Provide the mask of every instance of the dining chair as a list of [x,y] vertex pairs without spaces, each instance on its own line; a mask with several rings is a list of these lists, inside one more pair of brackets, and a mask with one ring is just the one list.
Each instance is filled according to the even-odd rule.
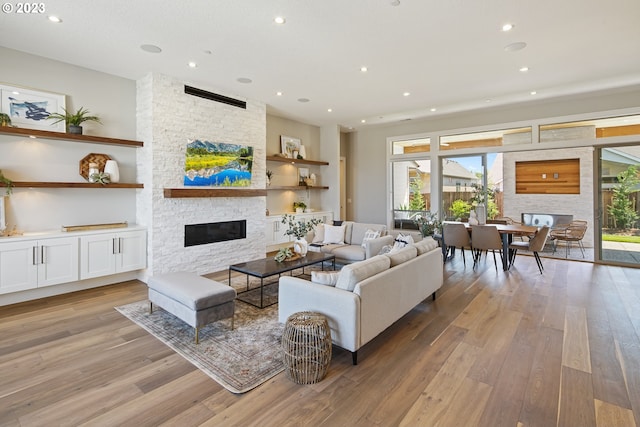
[[509,270],[514,262],[518,249],[532,251],[541,274],[544,270],[541,259],[538,252],[543,250],[550,232],[550,227],[546,225],[541,227],[529,241],[525,242],[524,241],[512,242],[509,246],[510,251],[509,260]]
[[471,239],[468,231],[463,223],[455,223],[445,222],[443,225],[443,241],[447,248],[445,259],[445,261],[451,248],[460,248],[463,258],[464,265],[466,266],[465,249],[467,247],[471,248]]
[[474,254],[474,268],[480,260],[483,251],[492,251],[494,259],[494,264],[497,271],[497,263],[495,254],[495,250],[499,250],[501,261],[503,256],[502,251],[503,246],[502,239],[498,230],[495,225],[480,225],[471,227],[471,241],[472,251]]
[[567,227],[559,229],[555,229],[550,232],[550,237],[553,242],[553,252],[555,255],[558,241],[564,241],[566,246],[565,255],[567,259],[573,242],[576,242],[581,250],[584,259],[585,256],[584,247],[582,241],[587,229],[587,221],[581,220],[573,220]]

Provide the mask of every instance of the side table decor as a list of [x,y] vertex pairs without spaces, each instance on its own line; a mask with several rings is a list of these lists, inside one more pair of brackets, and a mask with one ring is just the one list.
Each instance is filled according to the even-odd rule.
[[289,379],[298,384],[312,384],[321,381],[326,375],[330,364],[332,353],[332,344],[329,326],[326,317],[319,313],[306,311],[295,313],[288,317],[282,337],[282,343],[283,359],[286,375]]
[[308,243],[305,238],[307,234],[313,230],[316,225],[322,222],[319,218],[314,218],[307,221],[296,220],[294,215],[284,214],[281,223],[288,225],[288,229],[284,232],[287,235],[293,236],[297,239],[294,242],[294,252],[303,257],[307,254],[308,248]]

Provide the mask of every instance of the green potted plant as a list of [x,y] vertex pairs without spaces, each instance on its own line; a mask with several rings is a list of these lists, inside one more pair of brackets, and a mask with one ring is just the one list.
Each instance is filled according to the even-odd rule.
[[4,176],[2,170],[0,170],[0,183],[4,184],[5,187],[6,185],[6,195],[10,195],[12,192],[13,185],[13,181]]
[[295,216],[293,215],[284,214],[281,222],[289,227],[285,232],[286,235],[293,236],[295,237],[294,246],[294,252],[302,256],[306,255],[308,248],[308,244],[305,238],[307,234],[313,230],[315,226],[322,222],[319,218],[313,218],[305,221],[301,220],[296,220]]
[[296,213],[303,213],[306,209],[307,207],[306,203],[305,203],[301,201],[298,201],[293,203],[293,208]]
[[11,126],[11,119],[9,115],[5,113],[0,113],[0,126],[4,126],[3,127],[7,126]]
[[81,106],[75,113],[63,108],[65,114],[57,113],[53,113],[49,115],[48,119],[54,120],[53,124],[65,121],[68,129],[68,133],[75,134],[82,134],[83,130],[81,124],[88,121],[92,121],[102,124],[98,116],[90,115],[90,111]]

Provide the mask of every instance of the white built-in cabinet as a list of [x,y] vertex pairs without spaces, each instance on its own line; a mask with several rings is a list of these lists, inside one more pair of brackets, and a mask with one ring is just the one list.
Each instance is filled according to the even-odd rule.
[[142,230],[104,234],[92,235],[80,237],[80,280],[146,268],[146,232]]
[[0,293],[7,293],[70,282],[78,280],[78,237],[73,237],[56,238],[20,241],[3,243],[0,247]]
[[68,236],[64,232],[44,233],[33,238],[22,236],[4,238],[0,239],[0,294],[5,294],[72,282],[142,269],[146,268],[147,246],[146,229],[134,225],[132,229],[120,231],[106,230],[74,232]]

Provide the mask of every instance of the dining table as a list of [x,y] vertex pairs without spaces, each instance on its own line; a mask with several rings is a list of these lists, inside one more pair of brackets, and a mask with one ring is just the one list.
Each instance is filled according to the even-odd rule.
[[[500,234],[502,241],[502,252],[503,254],[502,259],[503,269],[504,271],[508,270],[509,265],[510,253],[509,246],[512,241],[514,236],[532,236],[538,231],[538,227],[520,224],[486,224],[484,225],[495,226]],[[469,232],[472,233],[473,224],[463,223]],[[443,246],[446,247],[446,242],[443,241]],[[444,221],[447,222],[456,222],[454,221]]]

